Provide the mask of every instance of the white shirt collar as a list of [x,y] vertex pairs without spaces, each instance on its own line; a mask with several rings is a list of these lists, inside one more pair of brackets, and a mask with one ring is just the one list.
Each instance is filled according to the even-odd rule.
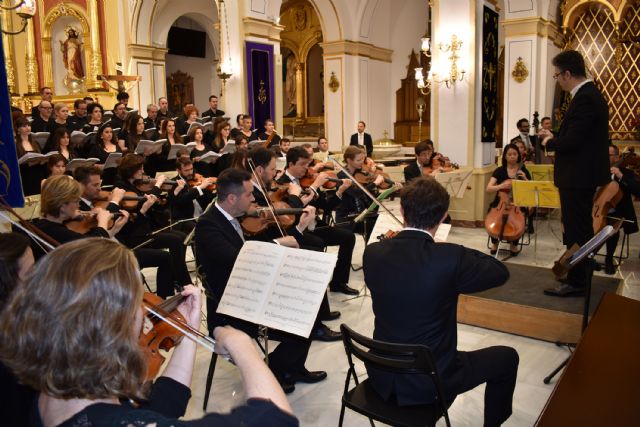
[[419,231],[424,233],[428,235],[435,241],[434,237],[429,231],[421,229],[410,227],[404,227],[402,231]]
[[235,220],[235,218],[227,212],[221,207],[217,201],[216,200],[215,206],[225,217],[229,222],[231,222]]
[[298,184],[299,182],[299,180],[292,175],[290,174],[288,170],[286,170],[285,173],[293,183]]
[[574,98],[579,89],[587,83],[592,81],[593,80],[587,79],[580,83],[576,86],[570,91],[572,98]]
[[90,207],[93,207],[93,203],[87,199],[83,197],[81,197],[81,200],[85,203]]

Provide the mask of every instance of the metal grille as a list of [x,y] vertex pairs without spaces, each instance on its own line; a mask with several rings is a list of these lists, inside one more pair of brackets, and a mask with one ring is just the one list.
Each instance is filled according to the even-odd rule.
[[[631,125],[634,115],[638,113],[638,102],[640,98],[640,47],[629,42],[623,42],[616,46],[616,37],[613,17],[608,9],[594,5],[585,10],[575,23],[573,47],[584,55],[588,71],[598,87],[602,91],[609,106],[609,129],[613,140],[634,140],[634,133]],[[621,40],[629,39],[640,34],[640,4],[634,4],[627,9],[620,24]],[[618,62],[616,58],[616,47],[618,47]]]

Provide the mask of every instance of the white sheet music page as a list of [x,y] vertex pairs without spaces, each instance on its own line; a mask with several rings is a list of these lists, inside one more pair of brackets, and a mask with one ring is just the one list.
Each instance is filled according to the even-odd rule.
[[304,337],[309,337],[327,286],[332,276],[337,259],[336,254],[289,248],[271,243],[255,241],[246,241],[238,256],[217,311],[221,313]]

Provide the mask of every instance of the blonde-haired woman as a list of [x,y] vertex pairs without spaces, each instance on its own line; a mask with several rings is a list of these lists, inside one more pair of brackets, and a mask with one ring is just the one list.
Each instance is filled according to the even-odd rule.
[[44,181],[41,194],[41,218],[35,221],[35,225],[58,242],[62,243],[86,237],[100,237],[109,238],[115,236],[126,223],[128,219],[128,212],[120,211],[120,217],[113,224],[112,228],[108,226],[114,214],[104,209],[95,208],[93,213],[96,218],[96,225],[83,234],[79,233],[66,227],[65,223],[81,215],[79,205],[82,194],[82,185],[67,175],[59,175],[50,177]]
[[[0,358],[23,382],[40,392],[34,410],[36,423],[46,427],[88,425],[94,426],[131,425],[185,426],[228,425],[264,425],[266,419],[270,425],[298,425],[284,394],[247,335],[229,327],[214,330],[217,353],[230,355],[238,367],[245,382],[248,404],[234,409],[229,415],[209,414],[199,420],[178,422],[177,417],[184,415],[190,395],[190,386],[196,350],[195,343],[185,338],[177,345],[164,371],[148,392],[145,383],[147,364],[138,340],[142,330],[144,312],[142,306],[143,286],[141,282],[138,265],[131,251],[113,241],[102,239],[84,239],[63,245],[47,255],[36,267],[30,278],[14,292],[0,319]],[[188,286],[182,292],[185,300],[178,309],[192,328],[200,328],[201,292],[193,286]]]

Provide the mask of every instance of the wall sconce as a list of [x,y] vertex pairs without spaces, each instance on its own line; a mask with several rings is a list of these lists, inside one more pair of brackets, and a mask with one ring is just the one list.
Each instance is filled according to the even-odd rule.
[[8,31],[4,29],[0,28],[1,32],[8,35],[16,35],[22,32],[26,29],[29,20],[35,15],[36,11],[36,7],[35,0],[22,0],[14,5],[4,6],[0,2],[0,9],[8,11],[16,10],[17,15],[22,19],[22,26],[19,30],[15,31]]
[[226,81],[233,75],[232,69],[233,69],[230,58],[219,64],[217,68],[217,75],[222,82],[222,87],[220,96],[223,97],[224,89],[226,85]]
[[[452,37],[451,42],[447,44],[443,43],[438,43],[438,49],[443,52],[451,52],[448,58],[450,62],[450,67],[443,78],[439,78],[437,73],[433,71],[433,65],[425,78],[422,67],[415,68],[415,77],[419,90],[423,95],[427,95],[431,90],[434,84],[445,84],[448,89],[457,81],[461,81],[464,79],[465,69],[459,70],[458,65],[459,55],[463,42],[454,34]],[[422,38],[421,51],[427,57],[431,57],[430,46],[430,42],[429,38]]]
[[[220,37],[219,41],[220,45],[220,60],[216,71],[218,76],[222,82],[220,97],[223,97],[224,90],[226,85],[226,81],[233,75],[233,67],[230,56],[231,52],[229,35],[228,30],[228,22],[226,10],[226,6],[224,0],[220,0],[219,5],[219,10],[218,14],[221,18],[220,22],[221,26],[220,31]],[[226,51],[227,59],[223,61],[222,36],[222,27],[223,25],[226,37]]]

